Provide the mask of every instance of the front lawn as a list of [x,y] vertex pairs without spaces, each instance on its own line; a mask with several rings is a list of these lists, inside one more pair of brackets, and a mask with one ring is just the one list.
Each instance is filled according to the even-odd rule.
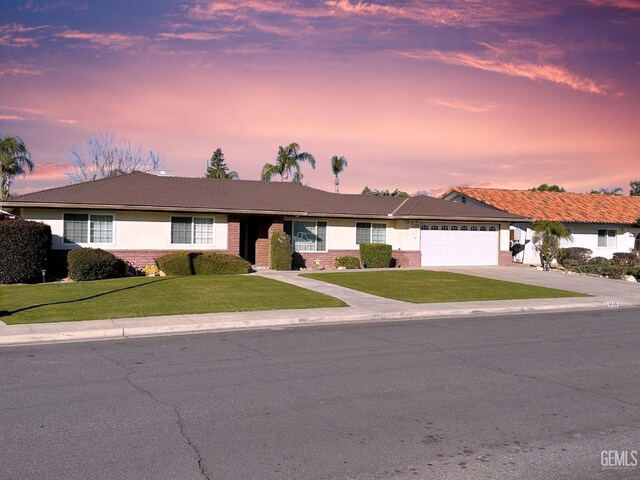
[[298,287],[262,277],[241,275],[204,275],[184,277],[137,277],[87,282],[4,286],[0,286],[0,320],[8,324],[52,322],[198,313],[252,311],[263,310],[332,307],[346,306],[341,300]]
[[415,303],[462,302],[469,301],[498,300],[567,297],[580,297],[589,296],[581,293],[534,286],[467,275],[438,271],[416,270],[402,271],[394,270],[392,271],[324,273],[302,274],[302,276],[331,283],[378,296]]

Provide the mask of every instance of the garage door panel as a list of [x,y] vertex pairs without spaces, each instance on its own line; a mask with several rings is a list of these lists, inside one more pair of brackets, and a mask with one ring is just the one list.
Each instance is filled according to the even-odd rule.
[[421,266],[487,265],[498,265],[498,253],[499,233],[496,227],[492,232],[488,229],[480,230],[481,226],[466,225],[466,229],[459,225],[457,230],[451,230],[451,226],[446,230],[442,230],[440,225],[437,230],[432,229],[431,225],[421,228]]

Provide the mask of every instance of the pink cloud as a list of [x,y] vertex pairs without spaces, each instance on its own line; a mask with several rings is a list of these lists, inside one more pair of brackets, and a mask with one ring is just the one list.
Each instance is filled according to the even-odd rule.
[[448,97],[435,97],[428,100],[431,105],[437,105],[459,110],[461,110],[473,113],[483,113],[494,109],[495,105],[487,103],[469,102],[454,98]]
[[40,163],[36,161],[33,173],[29,174],[29,179],[36,180],[53,180],[66,179],[68,174],[73,168],[71,164],[45,163]]
[[32,27],[28,27],[14,23],[12,24],[8,24],[0,25],[0,45],[13,48],[36,47],[38,46],[38,41],[43,37],[37,33],[50,27],[46,25]]
[[55,35],[65,39],[72,40],[85,41],[93,44],[107,47],[119,50],[132,47],[147,39],[141,35],[132,35],[117,33],[84,32],[75,30],[66,30],[58,34]]
[[622,9],[640,10],[640,1],[636,0],[585,0],[589,3],[595,6],[609,6]]
[[609,94],[608,86],[586,77],[573,73],[563,66],[550,64],[544,61],[538,62],[512,57],[513,53],[497,47],[483,44],[486,48],[485,52],[481,55],[463,52],[452,52],[437,50],[419,50],[396,52],[400,55],[410,58],[425,60],[433,60],[452,65],[469,67],[510,76],[526,78],[536,81],[546,81],[566,86],[574,90],[597,94]]
[[0,114],[0,120],[11,121],[19,121],[26,120],[27,118],[22,116],[11,114]]
[[174,39],[196,41],[208,41],[221,39],[226,37],[226,34],[214,34],[206,32],[185,32],[181,33],[160,33],[156,36],[161,39]]
[[334,14],[358,15],[363,16],[410,20],[421,24],[434,25],[465,26],[475,27],[482,24],[503,23],[516,23],[520,21],[547,16],[557,12],[557,8],[551,5],[541,6],[538,2],[534,8],[526,2],[514,2],[497,0],[492,2],[471,2],[463,0],[456,0],[449,2],[445,5],[439,2],[412,1],[405,5],[401,6],[362,1],[344,0],[326,0],[325,4],[331,8]]
[[37,76],[41,76],[44,72],[43,70],[32,65],[27,63],[11,62],[0,65],[0,78],[5,77],[27,76],[30,75]]

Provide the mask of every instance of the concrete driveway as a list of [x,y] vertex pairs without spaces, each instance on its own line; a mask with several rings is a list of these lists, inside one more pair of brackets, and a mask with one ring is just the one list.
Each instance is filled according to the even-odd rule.
[[530,266],[515,265],[508,267],[495,267],[491,266],[477,267],[429,267],[430,270],[437,270],[465,274],[494,279],[521,283],[544,287],[568,290],[610,299],[622,303],[640,304],[640,284],[620,280],[578,275],[571,275],[556,271],[539,271]]

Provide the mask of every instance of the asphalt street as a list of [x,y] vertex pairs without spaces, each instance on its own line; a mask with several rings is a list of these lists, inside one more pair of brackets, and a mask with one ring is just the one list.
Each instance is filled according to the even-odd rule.
[[604,311],[556,314],[534,314],[264,330],[0,348],[0,479],[154,479],[458,479],[561,479],[640,478],[640,466],[602,467],[602,451],[627,452],[627,463],[632,463],[631,451],[640,451],[640,309],[611,309]]

